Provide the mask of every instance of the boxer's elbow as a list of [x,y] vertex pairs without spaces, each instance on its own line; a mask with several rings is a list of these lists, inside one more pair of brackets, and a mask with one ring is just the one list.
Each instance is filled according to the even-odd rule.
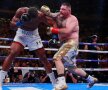
[[17,27],[15,22],[10,22],[10,29],[15,30],[18,28],[19,27]]

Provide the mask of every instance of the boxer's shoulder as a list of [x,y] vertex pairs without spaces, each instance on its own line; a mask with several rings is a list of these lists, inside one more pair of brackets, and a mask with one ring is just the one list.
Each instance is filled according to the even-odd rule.
[[21,7],[17,9],[17,11],[28,10],[30,8],[28,7]]
[[20,12],[25,13],[27,12],[29,8],[27,7],[20,7],[22,8],[18,8],[16,12]]
[[29,8],[27,7],[20,7],[22,8],[18,8],[16,12],[16,16],[21,16],[23,13],[27,13]]

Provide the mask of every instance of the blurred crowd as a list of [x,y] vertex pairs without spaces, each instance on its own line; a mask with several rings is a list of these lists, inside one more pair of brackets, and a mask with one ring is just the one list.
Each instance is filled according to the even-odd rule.
[[[17,58],[12,64],[12,65],[9,71],[8,70],[8,75],[4,81],[5,82],[11,82],[15,83],[19,82],[26,83],[50,83],[50,81],[44,70],[38,70],[20,69],[14,69],[14,67],[43,67],[42,62],[41,64],[40,60],[26,60],[19,59]],[[78,67],[85,68],[108,68],[108,61],[106,62],[103,61],[105,60],[108,60],[108,53],[93,53],[83,52],[79,52],[77,59],[81,62],[77,61]],[[79,45],[79,49],[86,50],[95,50],[104,51],[108,51],[108,45],[99,45],[99,46],[95,43],[102,42],[108,43],[108,37],[102,37],[102,38],[97,35],[92,35],[96,33],[90,32],[88,32],[88,30],[84,28],[83,35],[81,32],[80,38],[80,42],[94,43],[92,44],[94,45]],[[0,22],[0,38],[13,38],[15,34],[15,31],[10,29],[9,26],[9,24],[10,20],[1,19],[3,20],[1,21]],[[108,75],[108,71],[88,71],[88,73],[97,77],[98,79],[99,77],[99,82],[108,82],[108,78],[107,80]],[[71,83],[86,82],[79,77],[81,76],[77,76],[67,71],[66,72],[66,81],[69,83]],[[45,26],[42,22],[39,27],[40,37],[41,35],[42,40],[51,40],[52,36],[50,36],[46,35],[45,30],[46,24]],[[0,66],[1,66],[5,57],[6,56],[7,56],[10,51],[10,49],[8,48],[0,48]],[[28,50],[26,50],[18,57],[26,57],[31,58],[35,58],[38,56],[35,56],[33,50],[32,52],[28,52]],[[12,41],[0,40],[0,45],[9,46],[10,46],[11,42]],[[45,48],[49,48],[54,46],[54,48],[57,47],[56,48],[60,46],[55,46],[58,44],[56,42],[56,44],[52,42],[54,44],[46,44],[45,42],[44,46]],[[55,53],[54,51],[46,51],[46,54],[48,58],[52,58]],[[54,62],[51,59],[50,62],[53,68],[55,68]],[[89,60],[95,60],[91,62],[87,61],[81,61],[82,59]],[[56,77],[56,71],[54,71]],[[102,61],[99,60],[104,60]]]

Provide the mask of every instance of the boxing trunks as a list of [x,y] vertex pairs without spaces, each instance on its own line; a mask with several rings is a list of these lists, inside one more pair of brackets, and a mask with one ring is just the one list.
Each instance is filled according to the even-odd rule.
[[23,45],[24,47],[27,46],[30,51],[32,51],[43,47],[43,45],[41,39],[39,35],[38,28],[33,31],[27,31],[20,28],[19,27],[16,33],[16,37],[15,35],[14,41],[19,43]]
[[75,43],[72,39],[70,40],[69,40],[65,42],[64,41],[62,45],[56,54],[54,55],[53,59],[56,60],[62,60],[64,64],[65,67],[71,67],[69,66],[74,67],[76,66],[76,57],[78,54],[78,43]]

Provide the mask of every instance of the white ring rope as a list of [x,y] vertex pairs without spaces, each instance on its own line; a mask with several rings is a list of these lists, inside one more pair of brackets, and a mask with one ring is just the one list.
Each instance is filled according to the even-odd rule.
[[[42,67],[14,67],[14,69],[21,69],[34,70],[46,70]],[[83,70],[88,71],[108,71],[108,68],[82,68]],[[98,53],[108,53],[108,51],[104,51],[90,50],[77,50],[80,52],[85,52]],[[45,50],[55,51],[59,50],[56,48],[45,48]],[[14,39],[10,38],[0,38],[0,40],[4,40],[11,41]],[[0,48],[10,48],[10,46],[8,46],[0,45]],[[95,45],[108,45],[108,43],[98,43]],[[87,45],[93,45],[90,43],[79,43],[82,45],[86,44]],[[52,70],[56,70],[56,68],[52,68]],[[28,49],[28,47],[25,47],[25,49]],[[41,41],[44,42],[49,42],[47,41]],[[1,70],[3,68],[1,67],[0,67]],[[68,69],[66,68],[65,68],[66,70]]]
[[[108,51],[103,51],[91,50],[77,50],[80,52],[85,52],[98,53],[108,53]],[[59,49],[55,48],[45,48],[45,50],[53,51],[57,51]],[[10,48],[10,46],[8,46],[0,45],[0,48]],[[25,49],[28,49],[28,47],[25,47]]]
[[[43,67],[14,67],[14,69],[18,69],[27,70],[45,70],[45,68]],[[86,71],[108,71],[108,68],[80,68]],[[56,70],[56,68],[52,68],[52,70]],[[64,69],[67,70],[67,68]],[[1,66],[0,69],[2,68]]]
[[[108,43],[95,43],[97,44],[89,43],[81,42],[78,44],[83,45],[108,45]],[[12,38],[0,38],[0,40],[11,41],[14,39]],[[48,43],[48,41],[46,40],[42,40],[43,43]]]
[[[108,60],[104,59],[106,60],[99,60],[101,59],[96,60],[84,59],[76,59],[78,63],[79,62],[108,62]],[[17,57],[14,59],[23,60],[39,60],[39,58],[35,58],[27,57]],[[0,60],[2,60],[8,56],[0,56]],[[46,58],[49,60],[53,60],[53,58]]]

